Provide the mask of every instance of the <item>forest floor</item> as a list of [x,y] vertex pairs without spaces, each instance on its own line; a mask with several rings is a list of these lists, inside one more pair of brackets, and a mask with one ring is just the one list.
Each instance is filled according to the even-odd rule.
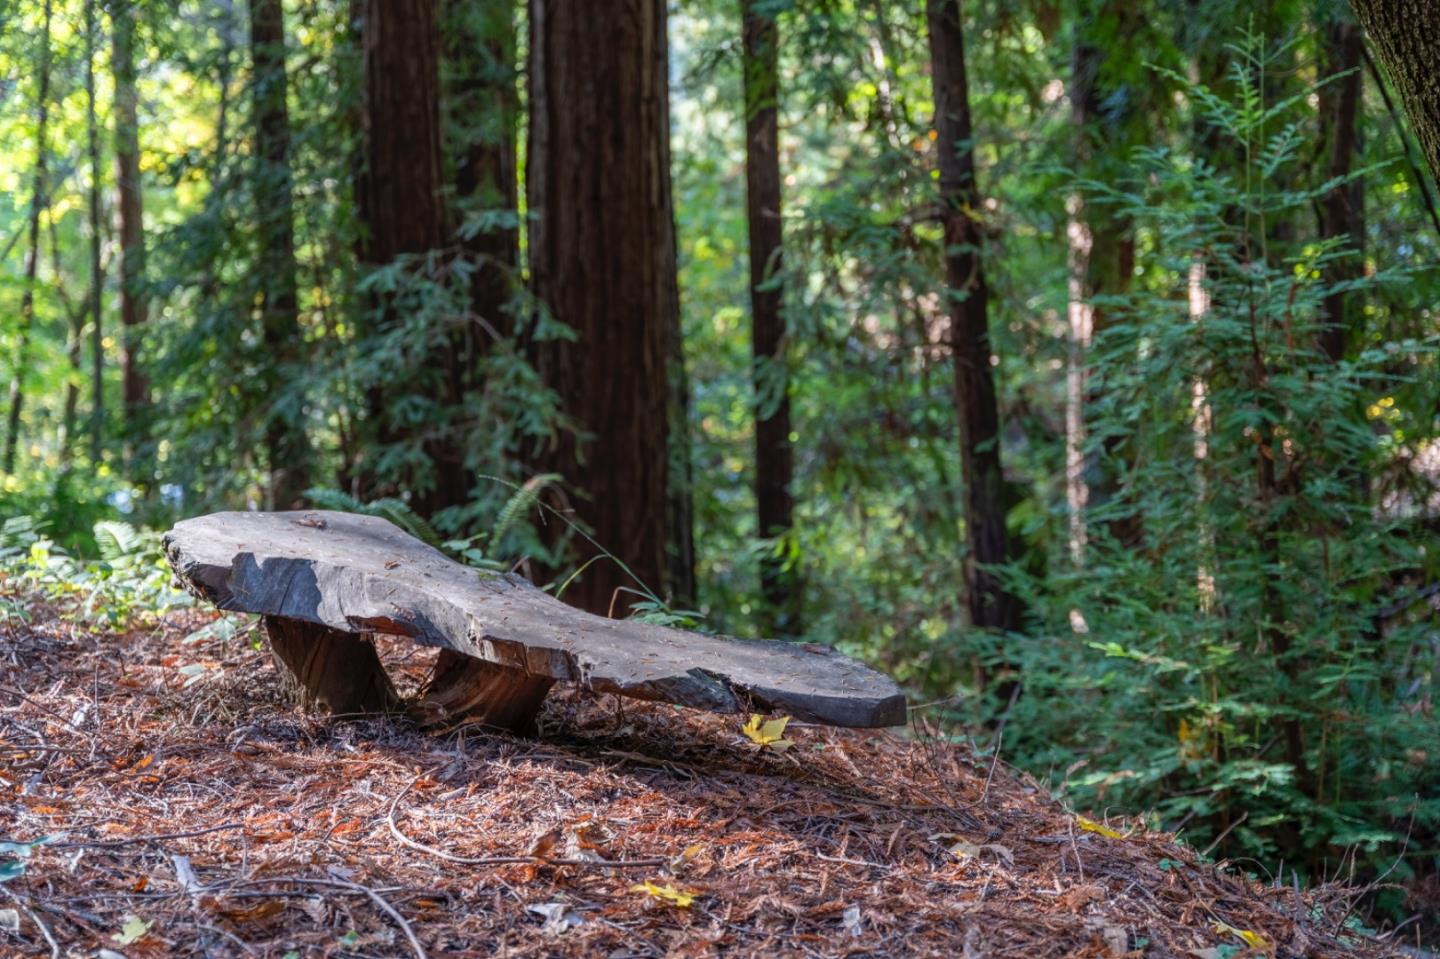
[[[203,627],[214,615],[183,609],[119,633],[96,630],[0,578],[0,592],[30,609],[30,622],[0,621],[0,840],[33,845],[0,849],[0,956],[350,956],[1026,956],[1378,956],[1386,949],[1343,934],[1359,891],[1336,886],[1304,891],[1253,882],[1134,822],[1081,820],[1027,776],[936,738],[791,725],[789,751],[762,750],[739,733],[741,720],[557,689],[536,739],[519,739],[468,728],[435,735],[402,720],[319,721],[285,706],[268,656],[246,629],[226,639]],[[415,680],[424,664],[414,660],[391,669]]]

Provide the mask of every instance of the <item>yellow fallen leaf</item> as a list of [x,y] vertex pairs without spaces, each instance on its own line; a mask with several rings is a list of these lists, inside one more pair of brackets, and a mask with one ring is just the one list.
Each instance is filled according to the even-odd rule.
[[694,902],[695,894],[678,889],[672,884],[668,883],[662,886],[649,880],[643,883],[632,885],[629,891],[636,892],[643,892],[657,899],[668,902],[680,908],[687,908]]
[[1268,942],[1261,936],[1251,931],[1237,928],[1221,921],[1215,921],[1214,930],[1217,934],[1227,934],[1236,936],[1244,942],[1251,949],[1263,951],[1268,951],[1270,947]]
[[1124,840],[1129,837],[1125,834],[1120,833],[1104,825],[1082,816],[1076,816],[1076,822],[1083,830],[1097,833],[1107,838]]
[[782,751],[794,745],[793,741],[783,738],[784,730],[790,719],[787,715],[766,722],[761,714],[752,714],[748,722],[741,730],[746,736],[761,747]]

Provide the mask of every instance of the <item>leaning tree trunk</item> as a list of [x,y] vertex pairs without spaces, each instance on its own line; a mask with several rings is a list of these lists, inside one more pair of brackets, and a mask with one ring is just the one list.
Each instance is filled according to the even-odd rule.
[[90,453],[92,464],[100,463],[102,452],[104,396],[103,391],[104,360],[102,298],[104,275],[101,263],[101,195],[102,173],[97,115],[95,60],[99,43],[97,7],[100,0],[85,0],[84,14],[87,147],[91,180],[88,192],[89,214],[89,284],[88,294],[90,319],[91,383]]
[[[791,421],[785,351],[787,326],[783,312],[781,186],[778,140],[778,33],[774,13],[757,0],[743,0],[743,72],[745,103],[747,203],[756,415],[755,430],[755,487],[759,536],[764,538],[785,537],[793,525]],[[796,635],[800,630],[796,571],[772,552],[761,560],[760,578],[770,626],[777,635]]]
[[965,521],[968,551],[964,567],[967,607],[974,627],[1005,632],[1018,628],[1019,605],[993,570],[1008,558],[1005,492],[1001,461],[1000,425],[988,327],[988,293],[983,268],[983,231],[973,212],[982,209],[976,177],[961,15],[959,0],[928,0],[927,8],[938,138],[941,195],[945,216],[946,277],[965,498]]
[[664,0],[627,0],[603,5],[532,0],[530,206],[538,216],[529,243],[534,292],[577,338],[536,344],[539,370],[587,439],[570,434],[560,437],[536,464],[560,474],[583,497],[574,512],[598,543],[631,571],[606,558],[589,565],[563,596],[566,601],[594,612],[623,611],[632,600],[621,589],[664,589],[667,577],[668,410],[670,387],[666,372],[675,321],[675,251],[667,148],[668,80],[660,48],[664,43]]
[[[369,266],[386,266],[405,255],[423,255],[448,246],[451,235],[447,206],[440,102],[440,47],[437,0],[365,0],[360,17],[365,69],[365,137],[363,167],[357,191],[364,232],[360,259]],[[467,501],[471,487],[463,446],[450,423],[427,423],[421,445],[433,472],[429,488],[413,490],[412,506],[424,516]],[[424,389],[439,408],[451,415],[463,400],[471,357],[456,333],[446,337],[447,345],[422,359],[415,374],[425,385],[411,385],[410,393]],[[368,389],[367,403],[372,443],[388,445],[413,439],[411,423],[399,427],[389,420],[389,401],[395,390],[376,383]],[[382,295],[372,306],[371,332],[380,334],[402,320]],[[369,494],[384,492],[371,467],[363,485]]]
[[1436,69],[1440,56],[1440,0],[1350,0],[1359,20],[1374,43],[1378,57],[1384,65],[1404,104],[1416,136],[1434,177],[1440,180],[1440,72]]
[[254,186],[260,250],[258,265],[261,330],[267,356],[263,403],[271,405],[265,417],[265,444],[269,468],[269,499],[274,509],[289,509],[301,505],[302,494],[309,485],[310,448],[304,425],[303,410],[284,412],[288,404],[276,402],[285,389],[298,378],[303,343],[298,314],[297,270],[293,226],[293,187],[290,160],[290,127],[287,102],[284,19],[282,0],[250,0],[250,24],[253,67],[252,88],[255,129]]
[[29,362],[28,355],[34,323],[34,297],[40,251],[40,222],[43,210],[48,206],[48,131],[51,61],[51,37],[52,1],[46,0],[43,6],[43,23],[37,82],[36,129],[36,154],[28,229],[28,243],[24,264],[24,282],[21,299],[14,369],[8,395],[9,403],[3,454],[3,472],[10,475],[14,472],[24,396],[24,381]]
[[145,445],[144,422],[148,414],[149,386],[138,357],[142,328],[148,317],[144,288],[145,250],[138,128],[138,95],[134,45],[137,14],[135,0],[118,0],[112,14],[112,52],[113,56],[117,210],[120,250],[118,268],[122,330],[120,349],[123,406],[128,444],[132,450]]

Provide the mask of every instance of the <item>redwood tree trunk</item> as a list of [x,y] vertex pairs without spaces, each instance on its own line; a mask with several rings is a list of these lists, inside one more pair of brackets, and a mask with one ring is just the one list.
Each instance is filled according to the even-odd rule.
[[577,340],[538,343],[537,362],[544,377],[588,439],[562,435],[542,457],[543,467],[560,473],[579,496],[575,517],[591,529],[595,540],[627,566],[635,579],[606,558],[591,564],[562,597],[569,603],[600,613],[625,610],[633,598],[616,590],[638,587],[636,579],[657,592],[666,587],[669,359],[676,314],[674,232],[668,163],[668,80],[662,55],[666,18],[663,0],[623,0],[602,4],[531,0],[531,147],[529,155],[529,206],[537,217],[529,243],[534,290],[556,317],[574,331]]
[[1,468],[6,475],[14,472],[24,396],[25,376],[29,364],[28,355],[34,323],[34,297],[40,252],[40,223],[42,212],[48,205],[48,129],[51,63],[51,37],[52,1],[45,0],[36,97],[36,151],[26,253],[24,264],[24,283],[21,299],[14,369],[8,395],[8,413]]
[[289,509],[301,505],[302,494],[309,485],[310,450],[301,410],[288,414],[275,400],[298,373],[303,344],[298,315],[297,276],[293,229],[293,197],[285,51],[284,16],[281,0],[250,0],[250,21],[255,122],[255,187],[259,241],[259,300],[268,371],[264,401],[272,405],[265,418],[265,441],[270,473],[269,496],[273,509]]
[[[455,193],[462,211],[467,217],[518,209],[516,139],[518,104],[515,61],[515,0],[449,0],[447,7],[447,142],[453,151]],[[471,306],[475,315],[475,333],[469,346],[479,348],[495,337],[509,336],[514,326],[507,310],[513,298],[519,259],[519,231],[508,225],[461,231],[461,245],[476,267],[471,282]]]
[[[678,258],[672,192],[668,188],[660,192],[664,207],[663,215],[670,242],[657,252],[660,262],[657,267],[667,274],[667,299],[661,308],[668,321],[666,331],[668,455],[667,474],[666,587],[670,601],[679,608],[694,608],[696,595],[695,554],[693,531],[693,465],[690,426],[690,390],[681,319],[677,267]],[[666,5],[660,2],[653,7],[657,40],[654,56],[656,70],[663,74],[668,72],[669,56]],[[662,154],[658,166],[668,177],[671,166],[669,132],[671,128],[667,81],[666,96],[660,100],[663,109],[661,146]]]
[[[1324,48],[1325,72],[1330,76],[1344,75],[1321,89],[1321,112],[1329,149],[1327,179],[1347,181],[1336,183],[1324,196],[1320,213],[1321,239],[1340,240],[1348,256],[1329,267],[1327,280],[1332,283],[1356,278],[1360,272],[1359,254],[1363,251],[1364,233],[1363,202],[1363,180],[1350,178],[1358,151],[1357,123],[1362,91],[1363,38],[1357,24],[1338,15],[1326,28]],[[1330,360],[1337,362],[1344,357],[1354,318],[1347,294],[1341,290],[1328,294],[1324,302],[1325,325],[1319,339],[1319,347]]]
[[938,136],[941,196],[945,211],[946,275],[965,499],[965,521],[968,551],[965,564],[966,601],[974,627],[1011,632],[1018,627],[1018,604],[991,568],[1008,560],[1005,493],[1001,461],[999,413],[991,361],[992,350],[988,328],[988,295],[982,259],[983,234],[973,212],[982,209],[976,178],[960,5],[958,0],[928,0],[927,8]]
[[86,0],[84,9],[85,25],[85,76],[87,119],[87,147],[91,180],[88,192],[89,214],[89,263],[90,275],[89,298],[91,357],[91,401],[90,448],[92,465],[100,463],[102,452],[104,396],[103,391],[103,372],[104,366],[102,292],[104,277],[101,261],[101,193],[102,173],[97,115],[95,60],[99,43],[97,7],[99,0]]
[[[793,524],[791,423],[785,355],[786,333],[782,290],[777,279],[783,275],[782,202],[778,139],[778,33],[774,15],[756,0],[743,0],[743,71],[745,100],[747,201],[756,411],[755,436],[755,485],[759,536],[766,538],[787,536]],[[799,631],[798,585],[793,569],[787,571],[785,561],[771,554],[762,559],[760,575],[770,626],[778,635],[796,635]]]
[[1440,0],[1350,0],[1359,20],[1374,43],[1378,57],[1384,65],[1405,106],[1417,139],[1434,177],[1440,180],[1440,72],[1436,69],[1440,56]]
[[138,128],[138,97],[134,42],[137,15],[134,0],[117,0],[112,16],[112,49],[113,55],[117,209],[117,223],[120,245],[118,268],[122,330],[120,349],[123,406],[128,440],[132,444],[144,445],[144,420],[149,406],[149,385],[140,365],[138,354],[142,328],[147,319],[147,307],[144,288],[145,248]]
[[[440,47],[437,0],[365,0],[360,17],[365,69],[365,139],[363,165],[356,194],[365,230],[360,259],[369,266],[384,266],[407,254],[424,254],[446,247],[451,235],[446,203],[440,103]],[[434,471],[428,489],[412,489],[412,506],[424,516],[466,501],[471,487],[462,445],[449,423],[425,423],[427,434],[421,445]],[[453,411],[463,399],[470,355],[455,333],[449,347],[419,363],[410,392],[424,391],[441,408]],[[366,397],[373,441],[383,445],[407,440],[406,431],[388,421],[389,399],[394,391],[374,384]],[[381,294],[381,301],[372,305],[377,332],[400,320]],[[370,466],[365,487],[368,494],[391,491],[378,486]]]

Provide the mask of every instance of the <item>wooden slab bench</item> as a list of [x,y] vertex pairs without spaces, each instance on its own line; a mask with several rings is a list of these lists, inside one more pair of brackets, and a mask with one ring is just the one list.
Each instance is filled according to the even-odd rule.
[[[517,576],[479,571],[455,562],[381,518],[330,511],[217,513],[179,522],[164,538],[164,551],[183,586],[224,610],[259,614],[277,664],[308,707],[337,714],[411,711],[427,722],[474,721],[521,732],[530,730],[544,698],[555,681],[578,683],[592,690],[722,712],[781,712],[806,721],[849,727],[888,727],[906,722],[905,698],[889,677],[822,646],[713,636],[627,620],[606,619],[571,608]],[[416,703],[401,703],[367,635],[397,634],[440,649],[432,679]]]

